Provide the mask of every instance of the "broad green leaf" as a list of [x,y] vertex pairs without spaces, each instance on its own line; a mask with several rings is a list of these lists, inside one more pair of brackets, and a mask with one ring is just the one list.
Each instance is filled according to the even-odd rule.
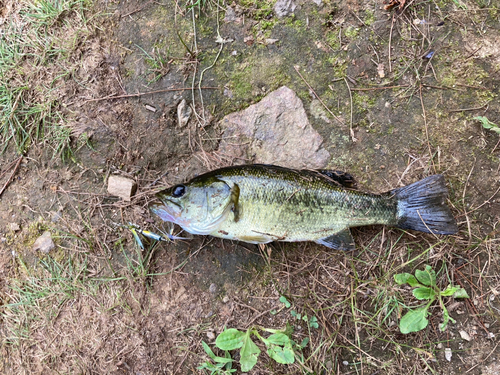
[[260,350],[255,343],[251,340],[250,335],[251,331],[249,329],[244,335],[243,341],[243,345],[240,351],[240,357],[241,371],[246,372],[250,371],[255,365],[257,362],[258,357],[260,353]]
[[394,278],[397,284],[401,285],[405,284],[409,284],[411,287],[420,285],[415,277],[409,273],[401,273],[399,274],[394,275]]
[[401,333],[406,334],[419,331],[424,329],[428,325],[427,314],[428,314],[427,307],[423,307],[413,310],[411,310],[401,318],[400,325],[400,329]]
[[230,371],[228,372],[231,373],[238,371],[236,369],[232,369],[232,363],[235,360],[232,360],[230,353],[226,349],[225,354],[225,359],[230,359],[231,361],[231,362],[227,362],[225,366],[226,371]]
[[309,342],[309,338],[307,337],[305,337],[302,341],[299,346],[302,348],[305,348]]
[[431,266],[427,265],[423,271],[417,269],[415,272],[415,275],[419,282],[427,286],[435,286],[436,284],[436,274],[434,270],[432,270]]
[[417,299],[422,300],[429,300],[433,298],[435,298],[436,294],[435,290],[433,288],[425,287],[421,287],[413,290],[413,294]]
[[319,323],[318,325],[317,318],[314,316],[310,318],[309,322],[309,326],[312,328],[319,328]]
[[481,122],[483,127],[486,129],[488,129],[500,134],[500,127],[496,124],[490,121],[487,117],[481,116],[477,116],[473,118],[473,119]]
[[269,356],[277,362],[283,364],[290,364],[294,363],[295,359],[295,357],[291,344],[290,344],[283,347],[275,345],[270,345],[268,348],[267,352]]
[[449,317],[448,309],[447,311],[446,307],[442,306],[443,308],[443,323],[440,324],[439,327],[440,330],[443,331],[445,330],[448,323],[450,321],[454,323],[456,323],[456,322],[450,315]]
[[446,308],[444,308],[443,311],[443,321],[439,326],[440,331],[444,331],[445,330],[447,325],[449,321],[449,314]]
[[456,292],[453,295],[454,298],[470,298],[467,293],[465,289],[461,288],[458,288]]
[[290,339],[286,334],[282,333],[276,333],[271,335],[265,340],[267,346],[267,343],[278,345],[282,346],[290,344]]
[[453,285],[448,285],[446,289],[445,290],[440,292],[440,295],[443,296],[451,296],[460,288],[456,287],[452,286]]
[[232,350],[240,348],[243,346],[243,340],[246,333],[236,330],[238,329],[230,328],[232,329],[227,329],[220,333],[216,339],[215,343],[217,347],[223,350]]
[[215,362],[225,364],[233,362],[233,360],[232,358],[228,358],[222,357],[217,356],[214,360]]
[[285,296],[280,296],[279,301],[284,304],[286,308],[290,308],[291,307],[291,303],[289,302]]
[[215,360],[216,356],[208,345],[203,341],[202,340],[202,345],[205,351],[209,356],[211,359]]
[[224,365],[219,363],[215,365],[209,362],[206,362],[202,363],[196,368],[201,370],[206,369],[212,371],[212,375],[213,374],[219,373]]

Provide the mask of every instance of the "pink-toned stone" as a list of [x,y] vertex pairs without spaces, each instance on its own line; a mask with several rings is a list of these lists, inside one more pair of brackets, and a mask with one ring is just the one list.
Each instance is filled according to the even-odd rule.
[[219,149],[220,153],[234,159],[235,164],[258,163],[273,164],[293,168],[322,168],[326,166],[330,158],[329,152],[322,148],[323,140],[320,134],[313,129],[307,117],[302,101],[292,90],[284,86],[266,96],[258,103],[253,105],[242,111],[230,114],[223,118],[221,124],[224,130]]

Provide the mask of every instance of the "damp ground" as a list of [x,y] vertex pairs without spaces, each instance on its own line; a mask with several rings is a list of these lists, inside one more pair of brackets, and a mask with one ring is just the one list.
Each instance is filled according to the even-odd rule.
[[[2,338],[0,373],[75,373],[196,374],[201,363],[210,361],[201,341],[223,356],[214,346],[215,337],[226,327],[245,330],[251,327],[285,329],[297,344],[303,343],[302,360],[288,366],[275,363],[263,350],[251,374],[425,374],[498,374],[499,259],[498,230],[500,211],[499,139],[500,107],[498,102],[500,71],[500,11],[495,1],[419,1],[396,3],[389,10],[379,1],[282,2],[277,9],[275,1],[189,4],[165,0],[159,1],[71,2],[37,32],[60,43],[47,43],[42,67],[35,72],[30,48],[5,76],[12,87],[26,76],[37,78],[31,90],[13,91],[11,112],[2,129],[15,118],[18,107],[29,102],[47,104],[40,128],[59,129],[59,133],[31,134],[20,150],[11,139],[0,158],[0,330]],[[222,152],[220,146],[225,131],[223,117],[249,107],[285,85],[300,97],[308,118],[330,156],[326,168],[350,172],[361,189],[379,193],[402,186],[434,173],[444,174],[450,191],[449,202],[461,230],[454,236],[442,237],[375,226],[354,229],[357,251],[343,254],[312,243],[276,243],[260,246],[198,236],[190,240],[167,243],[145,242],[141,250],[126,225],[131,222],[151,231],[170,230],[146,209],[157,191],[214,168],[257,161],[258,153],[240,157]],[[421,305],[410,289],[395,284],[393,275],[422,269],[429,264],[438,272],[438,285],[444,289],[449,283],[465,288],[470,298],[463,300],[448,298],[444,301],[454,322],[441,333],[442,311],[437,303],[431,306],[428,326],[421,332],[403,335],[397,324],[407,308]],[[109,175],[119,175],[134,180],[139,188],[130,202],[107,194]],[[7,1],[1,14],[4,33],[29,14],[44,12]],[[46,254],[33,249],[34,242],[48,230],[56,246]],[[179,123],[178,108],[183,98],[193,111],[186,126]],[[240,372],[238,351],[232,351],[236,370]],[[55,44],[69,49],[61,56]],[[5,55],[13,46],[1,44]],[[56,67],[68,67],[63,74]]]

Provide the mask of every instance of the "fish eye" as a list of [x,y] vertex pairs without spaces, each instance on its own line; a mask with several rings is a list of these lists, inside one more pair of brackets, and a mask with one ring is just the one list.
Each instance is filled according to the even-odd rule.
[[172,195],[174,198],[178,198],[182,197],[185,193],[186,192],[186,188],[185,186],[181,184],[182,185],[178,185],[173,188]]

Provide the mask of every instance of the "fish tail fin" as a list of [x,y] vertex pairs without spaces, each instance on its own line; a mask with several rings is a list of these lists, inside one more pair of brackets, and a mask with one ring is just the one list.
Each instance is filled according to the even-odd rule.
[[448,192],[443,175],[433,175],[407,186],[390,191],[398,201],[398,221],[396,226],[403,229],[410,229],[428,233],[441,234],[453,234],[457,232],[458,228],[455,220],[446,202]]

